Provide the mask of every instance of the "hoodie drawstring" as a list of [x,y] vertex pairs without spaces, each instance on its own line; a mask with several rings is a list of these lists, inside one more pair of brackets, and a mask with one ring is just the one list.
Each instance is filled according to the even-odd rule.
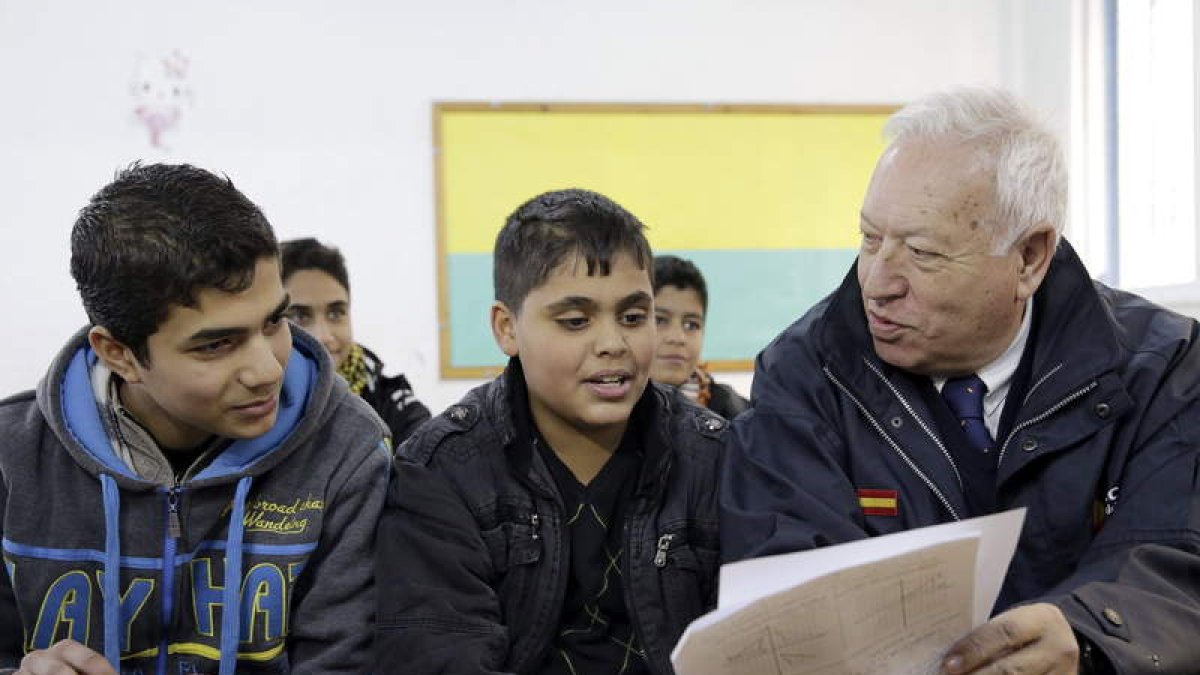
[[225,552],[225,585],[222,595],[222,623],[220,641],[220,660],[219,675],[235,675],[237,652],[240,636],[241,605],[240,601],[242,549],[244,529],[244,515],[246,498],[251,484],[251,477],[245,476],[239,480],[232,505]]
[[[235,675],[238,645],[240,640],[241,607],[240,596],[245,503],[252,481],[251,476],[240,478],[235,491],[226,542],[225,569],[225,586],[222,592],[222,621],[220,641],[220,662],[219,675]],[[112,476],[103,473],[99,476],[102,488],[105,522],[105,549],[103,591],[104,657],[119,673],[121,648],[120,641],[121,627],[120,604],[120,540],[119,536],[120,506],[119,490]]]
[[113,668],[120,673],[120,629],[121,625],[120,608],[120,540],[119,533],[120,497],[116,483],[112,476],[102,473],[99,477],[101,481],[105,520],[105,547],[103,595],[104,656]]

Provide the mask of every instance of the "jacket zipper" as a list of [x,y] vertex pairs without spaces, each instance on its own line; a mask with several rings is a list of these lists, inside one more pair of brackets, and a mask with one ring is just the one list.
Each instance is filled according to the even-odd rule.
[[662,568],[666,566],[667,560],[667,554],[671,543],[676,535],[672,534],[663,534],[657,539],[656,551],[653,560],[654,567]]
[[997,462],[997,466],[1001,465],[1010,442],[1018,432],[1049,417],[1070,403],[1098,387],[1098,381],[1092,381],[1091,383],[1065,397],[1055,404],[1038,415],[1025,421],[1014,427],[1005,440],[1001,448]]
[[873,362],[865,357],[863,359],[866,364],[892,392],[906,411],[917,423],[920,428],[932,439],[949,463],[954,473],[960,489],[964,488],[960,472],[952,456],[948,451],[941,440],[916,413],[915,410],[907,400],[884,375]]
[[179,498],[182,488],[176,485],[168,488],[166,495],[168,514],[167,532],[164,545],[163,568],[163,595],[162,610],[164,627],[157,661],[159,673],[167,673],[166,668],[171,627],[173,626],[173,610],[175,559],[178,539],[181,535],[181,528],[179,516]]
[[[663,663],[659,663],[646,640],[642,621],[638,611],[637,601],[632,590],[634,581],[635,569],[641,567],[633,556],[625,555],[622,563],[624,579],[623,590],[627,610],[634,633],[639,643],[639,647],[636,651],[644,660],[650,673],[671,672],[669,658]],[[646,504],[644,499],[638,501],[639,507],[631,509],[623,525],[626,551],[632,551],[635,538],[641,538],[643,529],[651,526],[649,522],[653,515],[653,504]],[[652,564],[661,568],[659,557],[664,556],[663,564],[665,564],[664,546],[669,546],[670,541],[676,535],[662,535],[657,540]],[[659,576],[659,587],[661,591],[661,576]]]
[[962,520],[956,510],[938,487],[884,430],[881,425],[858,398],[834,375],[828,366],[823,366],[823,373],[850,399],[879,435],[883,439],[935,496],[955,521]]

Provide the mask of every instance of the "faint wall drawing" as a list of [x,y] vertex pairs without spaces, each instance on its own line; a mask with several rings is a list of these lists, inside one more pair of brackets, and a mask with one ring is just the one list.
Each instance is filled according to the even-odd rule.
[[163,55],[139,57],[130,86],[134,104],[133,113],[147,131],[152,146],[165,149],[164,135],[178,126],[185,109],[192,105],[192,92],[188,80],[190,61],[180,50],[175,50]]

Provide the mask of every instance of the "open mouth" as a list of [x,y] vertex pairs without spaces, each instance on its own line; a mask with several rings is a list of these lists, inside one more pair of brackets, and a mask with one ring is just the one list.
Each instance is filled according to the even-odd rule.
[[605,400],[620,399],[627,395],[630,391],[632,378],[631,374],[623,372],[610,372],[596,375],[586,380],[587,385],[596,396]]
[[873,312],[868,312],[868,326],[871,333],[874,338],[886,341],[897,338],[907,327],[902,324],[897,323],[879,315]]

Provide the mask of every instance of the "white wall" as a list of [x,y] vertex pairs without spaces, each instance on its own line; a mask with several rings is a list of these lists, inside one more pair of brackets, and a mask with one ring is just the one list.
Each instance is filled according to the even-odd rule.
[[[957,83],[1007,85],[1039,106],[1059,129],[1067,129],[1069,12],[1067,0],[700,0],[573,2],[545,0],[484,0],[316,2],[312,0],[182,3],[151,2],[0,2],[0,289],[6,319],[0,335],[0,394],[32,386],[62,341],[85,321],[68,272],[69,232],[77,208],[121,166],[134,159],[186,161],[226,172],[266,211],[281,238],[314,235],[340,245],[351,264],[357,336],[412,380],[419,396],[437,411],[457,399],[472,382],[439,380],[430,109],[439,100],[796,103],[899,103],[930,90]],[[177,130],[165,136],[169,150],[154,149],[133,116],[130,89],[140,55],[156,56],[177,48],[191,60],[187,81],[194,97]],[[722,377],[747,391],[750,375]]]

